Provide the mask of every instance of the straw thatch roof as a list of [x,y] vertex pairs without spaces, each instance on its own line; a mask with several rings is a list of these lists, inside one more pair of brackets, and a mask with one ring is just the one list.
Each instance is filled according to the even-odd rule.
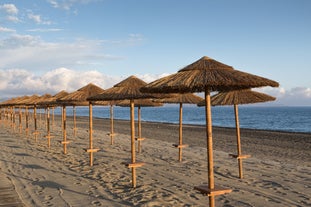
[[38,103],[39,105],[48,106],[55,106],[59,105],[59,101],[58,103],[57,100],[64,97],[69,94],[69,93],[64,90],[63,90],[59,92],[53,96],[42,100]]
[[142,88],[142,92],[165,93],[172,93],[201,92],[206,90],[213,91],[223,91],[243,89],[247,88],[267,86],[278,87],[279,85],[278,83],[272,80],[258,76],[236,70],[232,67],[224,64],[208,57],[204,56],[204,57],[178,71],[177,73],[167,76],[157,80],[150,83],[146,86]]
[[114,100],[139,99],[146,98],[154,97],[152,95],[145,93],[140,92],[140,88],[146,85],[147,85],[147,83],[140,79],[134,76],[130,76],[124,80],[113,86],[113,87],[106,90],[102,93],[94,96],[89,97],[87,100],[91,101]]
[[[238,90],[225,92],[221,92],[211,97],[211,105],[231,105],[246,104],[257,103],[261,102],[274,101],[276,98],[266,94],[254,91],[250,89],[245,89],[243,90]],[[197,105],[200,106],[204,106],[205,104],[204,100]]]
[[38,105],[39,107],[39,103],[47,99],[52,97],[52,95],[50,94],[44,94],[44,95],[37,97],[33,97],[33,99],[28,99],[26,103],[26,105]]
[[[134,101],[134,105],[137,107],[156,107],[163,106],[163,104],[158,102],[155,102],[151,99],[135,99]],[[121,101],[116,104],[117,106],[128,107],[130,106],[130,101],[128,100],[123,100]]]
[[66,96],[56,100],[63,105],[87,105],[88,103],[87,98],[103,92],[105,90],[91,83],[90,83],[85,86],[81,88],[76,91],[71,93]]
[[191,93],[185,93],[183,94],[172,94],[172,97],[168,98],[161,99],[157,99],[153,100],[156,102],[167,103],[177,104],[180,103],[197,104],[204,99],[198,96]]
[[35,94],[34,95],[26,97],[17,101],[16,100],[16,105],[33,105],[37,102],[35,101],[38,100],[40,96]]
[[28,96],[23,96],[21,97],[15,97],[7,100],[0,103],[0,105],[5,107],[6,106],[11,106],[18,105],[16,104],[22,100],[29,98]]

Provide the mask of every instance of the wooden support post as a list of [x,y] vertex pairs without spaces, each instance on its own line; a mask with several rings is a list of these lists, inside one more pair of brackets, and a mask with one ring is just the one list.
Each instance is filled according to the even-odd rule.
[[73,130],[73,136],[76,137],[76,129],[77,131],[76,122],[76,108],[77,107],[73,106],[73,121],[74,125]]
[[196,185],[195,190],[197,190],[203,194],[209,196],[209,197],[213,197],[215,196],[224,194],[232,192],[232,190],[230,189],[224,189],[217,187],[214,186],[214,189],[211,189],[207,186],[209,185],[199,185],[201,186],[197,186]]
[[93,128],[92,111],[92,104],[93,103],[89,102],[89,149],[86,150],[87,153],[88,151],[90,158],[89,156],[90,160],[89,159],[90,163],[90,166],[93,166],[93,153],[99,151],[99,149],[94,149],[93,146],[93,138],[92,136],[93,132]]
[[[130,101],[130,115],[131,133],[131,164],[135,164],[136,160],[135,142],[135,128],[134,111],[134,101],[132,98]],[[135,188],[136,186],[136,167],[132,167],[132,187]]]
[[29,130],[29,115],[28,106],[26,106],[25,111],[26,126],[25,128],[26,134],[26,138],[28,136]]
[[54,128],[55,122],[54,115],[54,111],[55,107],[52,107],[52,131]]
[[113,145],[114,141],[114,135],[115,137],[114,130],[114,117],[113,110],[113,106],[111,103],[110,108],[110,131],[111,145]]
[[238,105],[235,104],[234,107],[235,114],[236,130],[237,146],[237,154],[239,170],[239,178],[242,179],[243,177],[243,172],[242,159],[250,157],[249,155],[242,155],[241,145],[240,132],[239,120],[238,109]]
[[19,107],[19,134],[21,134],[22,130],[22,114],[21,107]]
[[47,110],[47,135],[48,143],[48,147],[50,150],[50,144],[51,146],[50,141],[51,141],[50,138],[51,138],[50,133],[50,109],[48,105]]
[[37,143],[37,134],[38,136],[37,131],[37,118],[36,105],[34,105],[34,115],[33,113],[34,117],[34,129],[35,129],[33,134],[35,135],[35,140]]
[[229,193],[233,190],[229,189],[224,189],[216,188],[214,182],[214,175],[213,154],[213,149],[212,132],[212,128],[211,109],[210,92],[208,88],[206,88],[205,91],[205,103],[206,121],[206,125],[207,145],[207,156],[208,164],[207,162],[208,170],[208,185],[200,185],[195,187],[194,189],[199,191],[204,194],[208,195],[209,199],[209,206],[211,207],[215,207],[215,196],[227,193]]
[[[182,143],[182,103],[180,103],[179,112],[179,144],[181,147]],[[179,149],[179,157],[178,159],[180,163],[182,160],[182,147],[177,148]]]
[[142,107],[138,106],[138,115],[137,113],[138,117],[138,136],[136,140],[137,140],[138,148],[138,153],[141,153],[142,149],[142,139],[143,141],[142,136],[142,134],[141,127],[142,129],[141,124],[141,108]]
[[63,143],[62,141],[63,147],[63,153],[66,154],[67,154],[67,145],[69,142],[67,141],[66,132],[66,107],[64,104],[62,108],[62,112],[63,128]]
[[12,124],[13,132],[15,132],[16,124],[16,117],[15,108],[13,105],[12,110],[12,121],[13,119]]

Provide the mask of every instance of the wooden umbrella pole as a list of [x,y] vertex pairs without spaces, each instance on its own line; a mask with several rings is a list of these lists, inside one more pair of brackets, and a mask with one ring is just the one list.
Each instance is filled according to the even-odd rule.
[[138,115],[137,113],[138,117],[138,152],[141,153],[141,137],[142,139],[141,134],[141,108],[142,107],[138,106]]
[[43,113],[41,108],[38,108],[39,119],[38,124],[38,126],[39,130],[43,121],[43,117],[42,119]]
[[45,117],[44,117],[46,128],[47,130],[48,126],[47,119],[48,109],[47,108],[49,107],[47,107],[44,109],[45,113]]
[[15,131],[15,127],[16,123],[15,120],[16,122],[15,117],[15,108],[13,105],[12,109],[13,121],[13,126],[12,124],[13,130],[14,133]]
[[34,126],[35,132],[34,130],[35,136],[35,140],[37,143],[37,116],[36,105],[34,105]]
[[9,118],[10,124],[8,125],[12,128],[10,129],[13,130],[12,126],[13,128],[13,116],[12,105],[9,109]]
[[66,128],[66,106],[63,106],[63,110],[61,111],[63,111],[62,116],[63,114],[63,150],[64,154],[67,154],[67,149],[66,145],[67,145]]
[[90,157],[90,166],[93,166],[93,152],[91,151],[93,148],[92,132],[93,127],[92,116],[92,104],[93,103],[89,102],[89,141]]
[[74,129],[73,134],[75,138],[76,135],[76,108],[77,107],[73,106],[73,118],[74,126],[73,131]]
[[[132,164],[136,162],[135,149],[135,131],[134,114],[134,101],[132,98],[130,101],[130,112],[131,130],[131,160]],[[136,188],[136,168],[134,167],[132,167],[132,187]]]
[[179,112],[179,148],[178,146],[179,150],[179,160],[181,163],[182,159],[182,119],[183,119],[182,115],[183,111],[182,113],[183,109],[182,108],[182,103],[180,103]]
[[241,149],[240,132],[239,120],[238,109],[238,105],[235,104],[234,106],[235,114],[236,130],[237,146],[238,157],[239,171],[239,177],[242,178],[243,178],[242,159],[240,159],[241,153],[242,155]]
[[52,107],[52,130],[54,127],[54,123],[55,125],[54,118],[54,108],[56,107]]
[[111,103],[110,108],[110,133],[111,141],[111,145],[113,145],[114,141],[114,120],[113,115],[114,117],[113,110],[113,106]]
[[50,134],[50,110],[49,105],[46,110],[47,110],[46,114],[47,112],[47,134],[48,144],[48,148],[50,148],[50,137],[51,139]]
[[29,126],[29,117],[28,106],[26,106],[25,111],[26,125],[26,130],[25,128],[26,132],[26,136],[28,136]]
[[20,106],[19,109],[19,116],[18,114],[19,118],[19,132],[21,135],[22,125],[22,110]]
[[[208,169],[208,183],[209,189],[213,190],[215,186],[214,183],[214,173],[213,154],[213,148],[212,131],[212,127],[211,110],[211,106],[210,93],[209,89],[206,89],[205,92],[205,101],[206,109],[205,107],[206,113],[206,129],[207,141],[207,145]],[[213,195],[210,195],[209,198],[209,205],[210,207],[214,207],[215,205],[215,199]]]

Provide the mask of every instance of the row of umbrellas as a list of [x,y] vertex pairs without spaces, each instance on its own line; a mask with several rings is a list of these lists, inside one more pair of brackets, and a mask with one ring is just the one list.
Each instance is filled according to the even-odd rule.
[[[213,146],[212,131],[211,106],[211,92],[218,91],[218,95],[213,98],[213,105],[234,105],[235,107],[237,134],[237,148],[238,154],[234,156],[238,158],[240,169],[242,168],[242,158],[248,157],[241,154],[237,104],[268,101],[274,100],[274,98],[257,92],[251,91],[250,88],[268,86],[276,87],[280,84],[272,80],[233,69],[233,67],[226,65],[211,58],[205,56],[173,74],[154,81],[148,84],[134,76],[131,76],[107,90],[99,89],[94,84],[89,85],[61,98],[56,99],[63,107],[63,113],[64,152],[67,144],[65,126],[66,126],[65,109],[66,105],[89,105],[90,128],[89,147],[86,151],[90,153],[90,162],[92,166],[93,155],[98,149],[93,149],[92,138],[92,104],[111,105],[113,101],[128,100],[124,104],[130,107],[131,139],[131,161],[127,166],[132,169],[132,186],[136,188],[136,168],[144,165],[144,163],[136,161],[135,139],[134,106],[139,103],[137,100],[146,99],[155,99],[160,103],[180,103],[180,117],[179,144],[175,146],[179,148],[179,160],[181,161],[182,148],[186,146],[182,142],[182,103],[193,103],[205,106],[206,118],[207,159],[208,173],[208,185],[198,185],[195,189],[208,196],[210,207],[215,205],[215,196],[231,192],[231,189],[222,189],[215,187],[214,180]],[[204,98],[203,100],[193,95],[194,92],[204,92]],[[240,177],[242,177],[242,171],[240,170]],[[83,94],[82,91],[89,91]]]

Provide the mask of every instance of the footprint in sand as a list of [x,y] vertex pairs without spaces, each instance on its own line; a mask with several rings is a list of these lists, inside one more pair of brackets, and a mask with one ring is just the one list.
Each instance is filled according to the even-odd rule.
[[100,201],[92,201],[92,206],[102,206],[102,205]]

